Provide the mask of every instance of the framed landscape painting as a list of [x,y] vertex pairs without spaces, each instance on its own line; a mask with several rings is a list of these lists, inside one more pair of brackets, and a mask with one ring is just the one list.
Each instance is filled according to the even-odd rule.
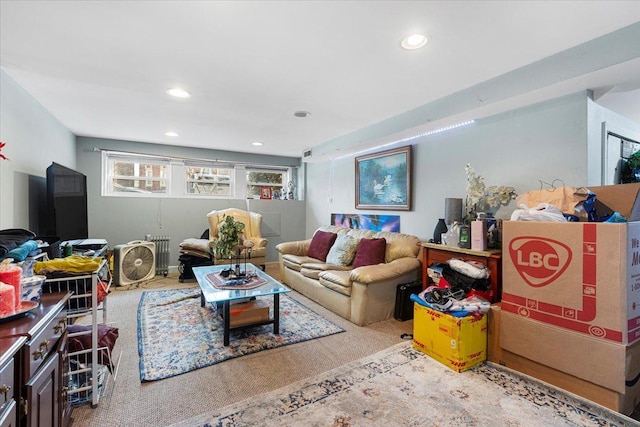
[[356,198],[355,209],[406,210],[411,210],[411,145],[400,148],[362,156],[355,158],[355,172]]

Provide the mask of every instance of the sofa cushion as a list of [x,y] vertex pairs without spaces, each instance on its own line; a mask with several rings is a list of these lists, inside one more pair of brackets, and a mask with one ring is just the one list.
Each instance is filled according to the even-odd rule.
[[347,296],[351,296],[352,284],[350,277],[350,271],[348,270],[341,271],[337,270],[327,270],[319,274],[319,283],[327,288]]
[[326,261],[329,264],[344,266],[350,265],[353,261],[358,246],[359,240],[354,238],[346,234],[344,234],[337,237],[327,256]]
[[388,263],[397,259],[408,257],[415,257],[418,255],[420,248],[420,241],[416,236],[393,232],[378,232],[372,237],[377,238],[385,238],[387,243],[386,248],[385,262]]
[[333,265],[326,263],[322,263],[317,262],[313,263],[304,263],[301,267],[300,272],[303,276],[317,280],[319,279],[319,274],[324,271],[331,270],[338,270],[351,271],[351,267],[345,266],[341,266]]
[[302,264],[309,263],[319,263],[320,261],[316,259],[306,256],[295,255],[289,254],[285,254],[282,256],[283,264],[284,266],[296,271],[301,271]]
[[353,268],[357,268],[361,266],[375,265],[385,262],[385,258],[386,242],[385,238],[374,238],[370,239],[361,239],[359,243],[353,264]]
[[369,238],[376,237],[374,231],[366,229],[349,229],[349,230],[346,234],[358,240],[365,238]]
[[325,232],[319,229],[314,235],[310,244],[307,254],[310,257],[315,258],[325,263],[327,255],[334,243],[337,237],[337,233]]

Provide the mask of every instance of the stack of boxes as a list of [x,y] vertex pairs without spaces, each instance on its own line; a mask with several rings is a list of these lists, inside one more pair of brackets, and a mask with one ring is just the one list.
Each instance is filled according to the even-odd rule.
[[494,316],[499,315],[499,344],[489,344],[498,354],[490,354],[489,359],[532,375],[620,412],[630,414],[640,401],[640,285],[640,183],[589,188],[597,195],[597,215],[618,211],[628,219],[629,223],[567,223],[507,221],[503,223],[503,288],[501,312],[492,311]]

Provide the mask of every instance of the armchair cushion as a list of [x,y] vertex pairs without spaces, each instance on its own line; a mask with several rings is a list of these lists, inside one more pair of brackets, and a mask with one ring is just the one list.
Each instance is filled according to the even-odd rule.
[[[222,210],[215,210],[208,213],[207,216],[209,224],[209,245],[212,249],[215,242],[218,237],[219,227],[226,216],[231,216],[237,221],[242,222],[245,226],[242,237],[244,245],[251,248],[250,256],[251,260],[254,264],[264,264],[264,258],[266,255],[267,240],[261,236],[261,225],[262,215],[257,213],[235,208],[230,208]],[[215,260],[216,264],[227,262],[229,260]],[[244,257],[247,251],[243,250],[240,256]]]
[[314,258],[323,262],[325,262],[327,256],[337,237],[337,233],[325,232],[319,229],[314,235],[312,239],[309,247],[307,252],[307,256]]

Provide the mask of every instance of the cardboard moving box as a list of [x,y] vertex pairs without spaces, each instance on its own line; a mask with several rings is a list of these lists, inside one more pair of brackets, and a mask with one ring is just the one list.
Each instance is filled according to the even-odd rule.
[[[615,411],[630,415],[638,404],[640,400],[640,382],[633,378],[633,367],[628,367],[629,371],[625,372],[624,392],[619,392],[579,377],[575,376],[533,360],[516,353],[520,352],[525,353],[530,357],[537,357],[536,355],[524,350],[530,346],[521,346],[515,353],[502,347],[500,336],[501,335],[502,315],[500,304],[493,304],[488,316],[487,361],[501,365],[545,382],[559,388],[587,399]],[[511,315],[507,313],[507,325],[504,333],[516,334],[516,340],[520,334],[518,325],[509,325]],[[569,355],[556,348],[552,352],[556,355],[552,359],[562,361]],[[635,344],[630,357],[637,362],[638,358],[633,356],[638,351]],[[507,337],[508,346],[519,345],[508,337]],[[604,371],[600,365],[597,370],[599,372]],[[525,327],[524,334],[530,336]],[[621,384],[620,377],[617,384]],[[609,373],[605,368],[604,373]],[[557,365],[551,361],[551,365]],[[518,319],[522,321],[527,319]]]
[[462,372],[483,362],[486,358],[487,330],[487,315],[478,318],[470,316],[460,318],[414,303],[414,331],[413,346],[426,354],[457,372]]
[[237,327],[269,320],[269,307],[268,303],[261,299],[257,299],[246,302],[231,305],[230,308],[231,319],[230,323],[230,327]]
[[[597,339],[518,316],[503,310],[499,322],[501,351],[498,362],[595,401],[617,411],[629,414],[640,401],[640,342],[630,345],[618,344]],[[602,396],[598,397],[594,390],[601,386]],[[529,362],[518,359],[515,354],[529,360]],[[522,365],[526,366],[530,371],[522,371]],[[504,363],[504,359],[511,360],[511,365]],[[535,364],[550,368],[546,370]],[[517,362],[521,366],[513,366]]]
[[503,283],[502,310],[591,337],[619,344],[630,344],[640,339],[640,221],[640,184],[626,184],[590,188],[597,196],[598,215],[617,210],[632,222],[627,223],[545,222],[503,221]]

